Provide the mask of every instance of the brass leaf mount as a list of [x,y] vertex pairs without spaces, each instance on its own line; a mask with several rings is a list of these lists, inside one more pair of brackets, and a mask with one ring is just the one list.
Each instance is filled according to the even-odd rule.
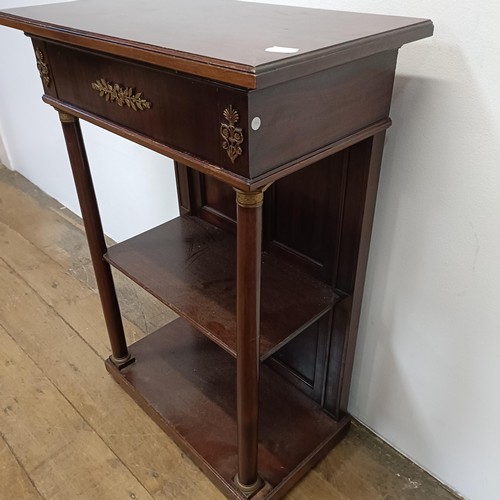
[[239,120],[239,114],[231,105],[224,110],[223,114],[228,123],[221,123],[220,129],[220,133],[223,139],[222,146],[224,150],[226,150],[231,162],[234,163],[235,159],[242,155],[242,150],[241,145],[244,140],[243,130],[239,127],[234,126]]
[[105,98],[106,101],[115,103],[119,106],[123,106],[125,105],[129,108],[135,111],[143,111],[151,108],[151,103],[143,97],[142,92],[138,92],[136,93],[132,87],[122,87],[118,84],[109,82],[102,77],[91,84],[92,89],[98,91],[100,96]]
[[42,51],[37,47],[35,51],[37,66],[40,76],[42,80],[47,87],[50,86],[50,72],[48,66],[45,61],[45,57]]

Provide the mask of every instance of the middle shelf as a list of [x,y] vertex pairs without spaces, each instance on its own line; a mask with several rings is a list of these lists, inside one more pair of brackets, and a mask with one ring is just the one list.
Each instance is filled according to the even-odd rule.
[[[220,229],[196,217],[182,216],[109,248],[104,258],[111,264],[185,319],[232,355],[236,357],[236,244],[234,235]],[[264,360],[329,310],[339,299],[330,286],[304,273],[274,254],[262,253],[260,357]]]

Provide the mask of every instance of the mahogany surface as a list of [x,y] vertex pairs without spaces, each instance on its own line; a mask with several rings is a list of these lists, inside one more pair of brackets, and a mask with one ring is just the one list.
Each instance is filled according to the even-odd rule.
[[[60,101],[78,106],[98,116],[164,144],[168,145],[232,170],[242,176],[248,171],[248,147],[244,148],[243,155],[233,164],[220,146],[220,126],[225,108],[231,104],[240,113],[240,122],[246,122],[247,98],[243,91],[191,76],[180,74],[153,66],[134,63],[128,60],[60,44],[50,43],[37,40],[50,64],[56,89],[52,92]],[[123,87],[131,87],[151,103],[151,107],[140,112],[107,101],[90,85],[100,79],[119,84]]]
[[236,283],[236,333],[237,347],[236,351],[237,369],[236,377],[238,444],[238,483],[258,490],[263,478],[259,474],[257,461],[258,447],[259,383],[260,361],[259,363],[261,316],[261,289],[262,217],[263,191],[250,195],[237,192]]
[[[113,376],[145,410],[194,460],[230,498],[241,498],[232,482],[237,469],[236,434],[236,364],[234,359],[191,327],[183,319],[179,319],[134,344],[129,349],[137,362],[120,370],[108,361],[106,366]],[[261,368],[259,440],[258,453],[260,475],[274,488],[270,493],[254,498],[277,498],[290,488],[291,477],[295,472],[302,476],[331,449],[347,430],[350,420],[347,416],[337,422],[323,412],[320,407],[263,364]]]
[[[169,146],[177,151],[187,152],[202,164],[202,169],[206,169],[208,163],[244,178],[254,179],[325,147],[362,130],[368,124],[381,123],[389,114],[397,51],[388,51],[325,70],[275,86],[251,92],[195,77],[105,54],[35,38],[34,46],[41,51],[50,69],[51,82],[44,89],[56,102],[56,107],[65,104],[78,107],[95,116],[100,124],[106,121],[142,136],[148,141]],[[92,86],[102,81],[138,92],[148,101],[149,107],[140,111],[108,101]],[[221,144],[220,125],[225,122],[224,113],[231,106],[238,114],[238,122],[243,134],[241,153],[236,159],[231,159]],[[252,129],[251,122],[256,116],[261,121],[258,130]]]
[[[144,0],[87,0],[0,11],[0,24],[23,30],[32,40],[44,92],[43,100],[60,112],[113,352],[106,365],[111,374],[230,498],[279,499],[341,438],[348,425],[347,405],[385,132],[391,123],[389,116],[397,53],[401,45],[432,35],[433,27],[429,20],[309,9],[232,0]],[[107,249],[77,118],[85,120],[174,159],[181,217]],[[183,318],[132,345],[128,359],[109,262],[180,314]],[[258,476],[266,482],[253,496],[244,494]],[[265,189],[264,206],[247,203]]]
[[108,331],[114,360],[127,361],[129,357],[120,310],[110,266],[102,257],[107,248],[103,233],[99,211],[87,157],[82,138],[81,130],[78,120],[70,116],[62,114],[60,116],[75,184],[83,217],[87,239],[106,324]]
[[[357,321],[352,312],[354,306],[359,307],[363,284],[367,255],[366,243],[370,235],[375,203],[384,134],[380,132],[373,137],[359,142],[304,169],[295,172],[275,182],[267,191],[264,206],[264,246],[270,254],[291,263],[294,267],[330,285],[343,298],[330,313],[315,320],[299,335],[275,352],[269,361],[277,370],[331,413],[338,416],[347,411],[347,403],[357,327]],[[191,171],[184,171],[182,165],[177,165],[181,195],[180,202],[190,213],[221,227],[235,226],[234,209],[230,201],[232,189],[219,181]]]
[[[133,238],[109,248],[106,258],[109,262],[192,323],[232,355],[236,356],[236,242],[233,235],[197,218],[191,217],[179,217]],[[301,272],[286,262],[273,255],[262,254],[262,283],[260,357],[265,359],[314,320],[329,310],[338,299],[329,286]]]
[[[1,14],[0,23],[15,27],[33,34],[147,62],[189,73],[249,88],[260,88],[341,64],[382,51],[395,49],[406,43],[433,34],[430,20],[305,8],[225,0],[178,0],[166,2],[147,0],[138,3],[132,0],[87,0],[74,2],[10,9]],[[297,53],[287,54],[265,51],[275,46],[299,49]]]

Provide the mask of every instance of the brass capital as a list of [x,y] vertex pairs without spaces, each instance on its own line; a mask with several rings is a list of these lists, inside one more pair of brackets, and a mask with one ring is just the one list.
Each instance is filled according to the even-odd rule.
[[236,191],[236,201],[239,206],[246,208],[256,208],[262,206],[264,197],[264,192],[269,188],[272,183],[271,183],[256,191],[248,192],[236,188],[232,188]]
[[241,207],[248,208],[256,208],[262,206],[264,197],[263,191],[249,192],[244,192],[235,188],[236,194],[236,200],[237,204]]
[[59,114],[60,120],[62,123],[71,123],[75,121],[76,121],[77,118],[69,114],[59,111],[58,110]]

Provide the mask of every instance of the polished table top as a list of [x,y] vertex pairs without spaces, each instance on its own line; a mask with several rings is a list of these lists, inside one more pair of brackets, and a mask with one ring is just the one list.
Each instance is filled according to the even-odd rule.
[[[287,69],[294,68],[293,76],[301,76],[383,50],[392,49],[410,41],[432,35],[432,22],[422,19],[282,6],[236,0],[144,0],[140,2],[129,0],[87,0],[10,9],[0,12],[0,23],[22,29],[30,33],[78,45],[85,39],[85,45],[106,52],[130,56],[159,65],[249,88],[257,88],[289,79],[291,75]],[[207,76],[207,64],[212,68]]]
[[[425,20],[286,7],[232,0],[98,0],[87,0],[0,12],[0,23],[23,30],[31,36],[44,91],[43,100],[59,111],[83,216],[113,354],[105,364],[114,378],[219,487],[227,498],[280,499],[346,432],[351,418],[346,413],[371,230],[385,134],[387,130],[398,49],[402,44],[432,35],[432,23]],[[176,159],[180,206],[186,215],[111,248],[106,247],[78,117]],[[180,318],[128,348],[109,263],[178,313]],[[258,359],[277,355],[262,367]]]

